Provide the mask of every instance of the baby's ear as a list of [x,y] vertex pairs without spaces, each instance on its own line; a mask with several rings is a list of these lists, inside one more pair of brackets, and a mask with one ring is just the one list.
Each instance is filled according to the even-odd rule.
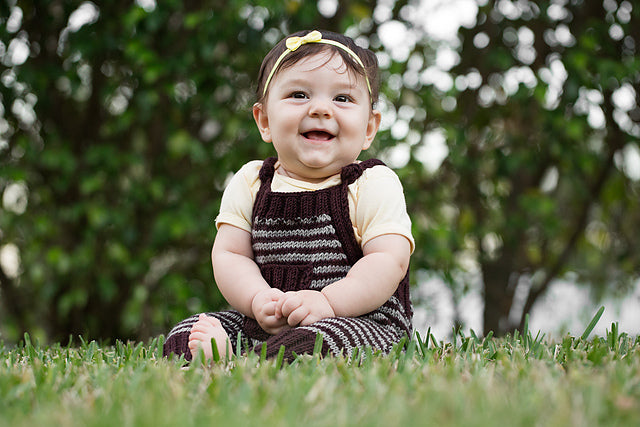
[[253,116],[257,126],[262,138],[266,142],[272,142],[271,134],[268,120],[268,116],[264,107],[263,103],[255,103],[252,108]]
[[372,110],[370,114],[369,119],[367,125],[364,144],[362,149],[365,150],[370,147],[374,140],[380,125],[381,121],[381,113],[377,110]]

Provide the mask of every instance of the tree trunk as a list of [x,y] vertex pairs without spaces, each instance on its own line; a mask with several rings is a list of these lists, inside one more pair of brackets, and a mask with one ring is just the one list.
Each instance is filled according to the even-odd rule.
[[496,260],[482,264],[482,274],[484,286],[483,331],[485,335],[491,330],[497,336],[501,336],[511,331],[513,328],[509,321],[509,315],[513,301],[516,280],[514,280],[514,275],[511,270],[507,257],[501,257]]

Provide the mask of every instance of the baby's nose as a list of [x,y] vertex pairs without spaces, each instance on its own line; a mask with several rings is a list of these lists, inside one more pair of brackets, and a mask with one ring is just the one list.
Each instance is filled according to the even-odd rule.
[[313,117],[330,117],[332,114],[331,103],[325,100],[316,98],[310,103],[309,110],[309,115]]

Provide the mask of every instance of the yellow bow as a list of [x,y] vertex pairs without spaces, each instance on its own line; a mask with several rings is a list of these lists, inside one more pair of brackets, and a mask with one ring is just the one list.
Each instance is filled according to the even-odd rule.
[[294,51],[298,49],[301,45],[309,43],[316,42],[322,40],[322,35],[319,31],[315,30],[302,37],[296,37],[298,36],[290,37],[286,40],[286,46],[290,51]]

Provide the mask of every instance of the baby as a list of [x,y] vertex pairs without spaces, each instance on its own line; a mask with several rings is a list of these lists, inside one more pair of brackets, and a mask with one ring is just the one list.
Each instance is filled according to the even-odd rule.
[[321,353],[348,356],[357,348],[371,347],[386,352],[405,335],[412,335],[412,307],[409,296],[409,261],[414,245],[402,187],[397,175],[378,160],[357,161],[359,154],[371,146],[380,125],[381,113],[374,108],[378,97],[378,66],[375,54],[358,46],[349,37],[326,31],[301,31],[279,42],[264,58],[260,71],[253,115],[263,141],[273,144],[277,157],[247,163],[236,173],[223,194],[212,255],[215,282],[232,310],[195,315],[177,324],[168,335],[163,354],[184,354],[187,360],[202,349],[207,358],[212,358],[211,338],[215,339],[218,353],[223,356],[239,341],[245,351],[259,351],[266,342],[267,357],[275,357],[284,345],[286,360],[313,351],[318,333],[322,336]]

